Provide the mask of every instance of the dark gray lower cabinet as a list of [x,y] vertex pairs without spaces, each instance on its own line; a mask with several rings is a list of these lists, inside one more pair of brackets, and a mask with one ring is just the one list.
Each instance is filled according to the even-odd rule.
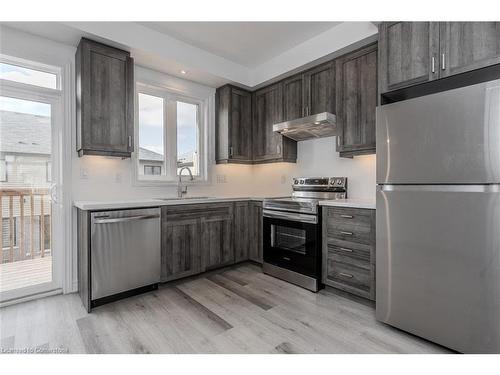
[[200,273],[202,269],[201,248],[201,240],[199,231],[200,225],[199,213],[190,206],[167,206],[162,208],[162,264],[161,281],[167,281]]
[[162,270],[161,281],[165,282],[200,273],[212,269],[251,259],[258,262],[262,263],[262,203],[251,201],[235,201],[237,202],[207,203],[167,206],[162,207]]
[[249,259],[249,249],[251,246],[250,241],[251,223],[252,219],[251,214],[251,203],[247,201],[234,202],[234,252],[235,262],[240,262]]
[[221,204],[213,204],[207,207],[207,211],[201,218],[202,251],[204,259],[204,270],[220,267],[234,263],[233,232],[233,202]]
[[324,284],[375,301],[375,210],[371,209],[331,207],[323,207],[323,250],[322,280]]
[[249,203],[250,207],[250,228],[249,232],[250,243],[249,250],[248,259],[259,263],[263,263],[263,213],[262,202],[256,201],[252,201]]

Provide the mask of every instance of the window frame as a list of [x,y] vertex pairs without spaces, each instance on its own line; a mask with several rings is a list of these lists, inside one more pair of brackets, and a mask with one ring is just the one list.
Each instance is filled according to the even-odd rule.
[[0,160],[0,164],[3,164],[4,172],[4,176],[5,176],[4,178],[2,174],[0,174],[0,182],[8,182],[8,163],[5,157],[1,159]]
[[[135,176],[134,185],[143,186],[172,185],[178,184],[177,165],[177,130],[176,105],[177,101],[197,105],[198,145],[199,171],[192,181],[185,177],[183,183],[192,184],[204,184],[208,183],[208,160],[209,158],[207,145],[208,141],[208,119],[206,114],[209,108],[208,98],[201,98],[189,93],[181,92],[172,88],[159,85],[154,85],[140,81],[136,82],[135,98],[136,102],[135,109],[134,135],[136,140],[135,144],[134,161]],[[162,166],[164,167],[161,175],[148,175],[140,174],[140,170],[139,149],[140,145],[139,132],[139,94],[149,95],[163,98],[164,102],[163,115],[164,126],[163,131],[164,160]]]
[[[162,167],[161,165],[157,165],[145,164],[143,165],[144,169],[144,175],[151,176],[156,176],[161,175],[162,171],[161,169]],[[154,171],[155,168],[160,168],[160,173],[158,174],[153,173],[149,174],[146,173],[146,168],[151,168],[151,171]]]
[[4,54],[0,54],[0,63],[16,66],[22,68],[38,71],[46,73],[53,74],[56,76],[56,87],[52,88],[26,83],[0,78],[0,82],[8,82],[10,85],[22,87],[30,87],[34,88],[39,91],[46,91],[51,92],[58,91],[62,91],[62,69],[59,67],[38,62],[24,59]]

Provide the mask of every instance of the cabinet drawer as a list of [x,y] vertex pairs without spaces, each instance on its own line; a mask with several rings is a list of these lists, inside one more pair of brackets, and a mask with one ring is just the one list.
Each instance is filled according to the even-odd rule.
[[372,220],[372,214],[371,210],[360,209],[344,208],[336,208],[329,208],[327,214],[328,222],[334,225],[340,224],[344,225],[359,226],[370,227]]
[[372,273],[371,269],[362,268],[349,264],[339,262],[332,258],[327,258],[327,271],[325,283],[328,285],[368,298],[372,298],[372,292],[371,288],[372,282]]
[[373,235],[372,231],[370,227],[356,226],[347,226],[339,225],[331,226],[329,225],[327,229],[327,236],[330,237],[346,241],[351,242],[361,243],[369,245],[373,242]]
[[339,241],[331,243],[329,240],[327,245],[328,251],[328,257],[331,254],[338,254],[342,256],[354,258],[358,259],[371,263],[371,248],[368,246],[357,246],[353,243],[349,243],[345,241]]

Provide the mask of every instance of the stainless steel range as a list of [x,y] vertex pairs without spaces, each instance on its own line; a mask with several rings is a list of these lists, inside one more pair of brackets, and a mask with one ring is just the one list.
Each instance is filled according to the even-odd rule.
[[347,177],[319,177],[317,178],[295,178],[292,186],[293,192],[291,197],[264,200],[263,207],[264,225],[263,229],[264,241],[264,258],[263,271],[268,274],[298,285],[315,292],[321,288],[321,212],[319,208],[319,201],[325,199],[329,200],[347,198]]

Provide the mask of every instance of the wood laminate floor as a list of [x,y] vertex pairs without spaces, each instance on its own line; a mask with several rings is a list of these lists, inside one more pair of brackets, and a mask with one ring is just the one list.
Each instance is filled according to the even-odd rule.
[[78,353],[446,353],[446,349],[375,321],[373,306],[337,294],[331,289],[325,289],[316,294],[263,274],[258,266],[247,263],[174,283],[161,285],[159,290],[96,308],[91,314],[86,314],[77,294],[53,296],[0,309],[1,348],[3,352],[13,349],[24,349]]

